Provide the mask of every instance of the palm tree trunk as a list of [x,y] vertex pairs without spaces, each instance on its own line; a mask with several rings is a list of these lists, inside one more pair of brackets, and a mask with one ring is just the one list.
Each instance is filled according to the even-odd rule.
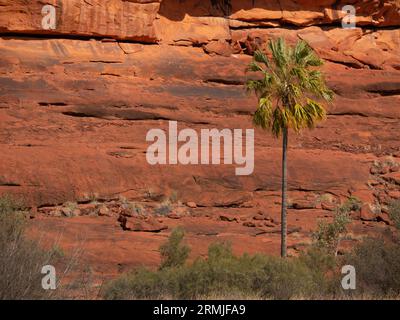
[[281,257],[287,257],[287,244],[286,240],[287,236],[287,155],[288,133],[288,128],[283,128],[283,138],[282,161],[282,194],[281,217]]

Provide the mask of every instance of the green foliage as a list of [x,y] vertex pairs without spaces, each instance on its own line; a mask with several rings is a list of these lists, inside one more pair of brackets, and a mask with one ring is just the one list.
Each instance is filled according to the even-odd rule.
[[316,246],[322,249],[325,249],[329,252],[336,254],[337,248],[339,244],[341,235],[346,232],[347,226],[351,221],[349,213],[351,207],[352,209],[354,204],[347,202],[338,208],[335,213],[333,220],[333,222],[329,223],[322,221],[318,222],[318,229],[313,233],[313,237]]
[[[181,265],[162,268],[155,272],[142,268],[124,275],[106,285],[103,294],[106,299],[196,299],[218,295],[227,296],[237,295],[264,298],[283,299],[324,294],[328,292],[329,285],[325,277],[329,264],[328,259],[318,256],[323,251],[315,252],[311,255],[305,254],[300,258],[285,259],[260,255],[251,255],[245,254],[239,257],[234,255],[228,243],[216,243],[209,246],[207,259],[199,258],[189,265]],[[175,239],[182,238],[175,235]]]
[[184,237],[184,230],[181,228],[175,228],[172,232],[167,242],[160,247],[160,251],[162,259],[160,269],[183,266],[187,260],[190,250],[188,246],[181,244]]
[[355,294],[369,294],[375,296],[388,296],[386,295],[396,296],[400,296],[400,246],[397,244],[387,244],[383,239],[378,239],[366,238],[349,254],[344,257],[343,263],[354,266],[356,271],[356,277],[357,281]]
[[0,197],[0,227],[1,229],[0,236],[2,243],[6,243],[8,241],[15,241],[19,239],[22,235],[25,228],[25,222],[22,201],[15,199],[8,195],[4,195]]
[[51,252],[54,257],[57,258],[61,258],[65,257],[65,253],[64,250],[58,245],[56,244],[55,243],[51,249]]
[[26,239],[24,235],[25,227],[25,218],[22,209],[21,202],[6,195],[0,198],[0,299],[36,299],[45,297],[46,293],[41,287],[41,279],[43,275],[40,273],[41,267],[47,264],[51,255],[48,254],[41,250],[36,242]]
[[[43,249],[39,241],[29,239],[25,236],[26,222],[26,218],[24,208],[21,201],[14,199],[6,194],[0,197],[0,300],[38,299],[62,298],[62,285],[60,285],[63,276],[68,276],[72,268],[77,264],[75,258],[64,262],[65,253],[56,243],[48,250]],[[44,290],[41,285],[41,281],[43,277],[41,270],[44,265],[52,265],[57,266],[57,270],[61,270],[57,277],[58,283],[57,290]],[[77,252],[75,252],[73,257],[78,258]]]
[[343,212],[358,211],[361,209],[362,204],[361,200],[354,196],[350,196],[344,204],[340,207],[339,206],[339,211]]
[[18,199],[16,199],[7,194],[0,196],[0,215],[8,214],[13,212],[22,211],[24,208],[22,201]]
[[[103,292],[104,299],[198,299],[217,296],[222,297],[235,296],[265,299],[279,299],[302,298],[310,299],[333,298],[346,299],[349,294],[341,289],[340,283],[343,276],[340,272],[341,266],[348,264],[352,265],[356,268],[357,290],[349,293],[354,296],[395,297],[400,294],[400,246],[395,244],[387,244],[381,239],[366,239],[351,252],[339,258],[331,254],[328,249],[314,245],[297,258],[284,259],[270,256],[245,254],[241,256],[234,256],[229,243],[215,243],[209,246],[207,259],[199,258],[189,265],[181,263],[174,266],[153,271],[142,268],[124,275],[106,285]],[[182,240],[180,232],[179,236],[174,235],[175,243]]]
[[277,138],[285,128],[291,128],[298,132],[304,128],[313,128],[317,122],[324,119],[326,115],[325,109],[317,100],[331,101],[334,93],[326,85],[322,73],[314,68],[322,66],[323,62],[306,42],[300,41],[293,47],[287,46],[283,38],[268,43],[272,57],[271,61],[266,54],[257,50],[247,70],[251,72],[261,73],[262,79],[250,80],[246,83],[247,90],[255,93],[260,101],[253,118],[254,124],[264,129],[269,129]]
[[389,206],[389,215],[390,217],[397,229],[400,229],[400,200],[395,200],[397,201],[392,201]]

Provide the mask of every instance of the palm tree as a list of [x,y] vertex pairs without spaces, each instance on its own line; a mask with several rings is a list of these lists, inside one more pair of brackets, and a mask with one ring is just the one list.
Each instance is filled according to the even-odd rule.
[[258,99],[258,107],[253,117],[253,123],[257,126],[270,131],[277,138],[283,135],[282,166],[282,194],[281,217],[281,256],[286,258],[287,252],[286,238],[287,234],[287,156],[288,134],[289,127],[298,134],[303,128],[313,128],[317,122],[323,120],[326,116],[326,112],[322,104],[318,102],[322,100],[329,101],[333,100],[333,92],[326,85],[323,75],[317,67],[323,66],[323,62],[306,42],[300,41],[293,47],[287,46],[283,38],[274,41],[270,41],[268,46],[273,59],[268,58],[266,54],[259,50],[254,53],[253,61],[249,64],[248,71],[259,73],[259,78],[247,81],[246,86],[247,90],[255,93]]

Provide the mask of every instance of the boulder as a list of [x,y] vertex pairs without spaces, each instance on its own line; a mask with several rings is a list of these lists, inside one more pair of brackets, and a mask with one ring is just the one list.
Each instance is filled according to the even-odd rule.
[[168,218],[173,219],[178,219],[182,218],[182,215],[174,211],[175,212],[168,213],[167,216]]
[[98,210],[98,215],[101,216],[111,216],[111,214],[110,209],[106,206],[105,205],[101,206]]
[[149,217],[145,219],[128,217],[124,219],[122,223],[122,227],[124,230],[140,232],[159,232],[168,228],[169,227],[159,222],[154,218],[153,217]]
[[186,205],[190,208],[196,208],[197,206],[197,204],[195,202],[191,201],[187,202]]
[[373,210],[373,209],[370,204],[365,204],[361,207],[360,214],[360,219],[363,221],[372,221],[376,220],[376,215]]
[[298,200],[294,200],[292,203],[292,208],[295,209],[301,210],[304,209],[315,209],[316,207],[316,201],[314,200],[300,199]]
[[238,217],[235,216],[230,214],[220,214],[219,217],[221,221],[233,222],[234,221],[238,222]]
[[206,52],[210,54],[215,54],[228,57],[233,53],[233,50],[229,43],[225,41],[217,40],[219,41],[214,41],[210,42],[204,46],[203,47],[205,51]]

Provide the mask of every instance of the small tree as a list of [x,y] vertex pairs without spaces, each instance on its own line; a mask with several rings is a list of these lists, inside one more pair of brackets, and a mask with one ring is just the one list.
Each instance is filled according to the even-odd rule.
[[281,256],[286,257],[287,247],[286,243],[287,231],[287,155],[288,135],[289,127],[298,133],[302,128],[313,128],[317,122],[324,119],[326,114],[325,109],[317,100],[332,101],[333,93],[326,85],[322,73],[314,67],[322,66],[323,62],[306,42],[300,41],[293,47],[287,46],[283,38],[268,43],[272,56],[272,61],[261,51],[255,51],[253,60],[248,67],[248,71],[256,72],[261,75],[260,79],[248,81],[246,85],[247,90],[254,92],[258,99],[258,107],[253,118],[253,123],[265,130],[270,130],[275,137],[283,136],[282,170],[281,243]]
[[336,212],[332,223],[323,222],[319,222],[317,231],[312,235],[315,241],[317,246],[322,249],[325,249],[331,254],[337,255],[337,251],[341,238],[342,234],[346,232],[347,226],[351,221],[348,211],[338,209]]
[[162,261],[160,267],[160,269],[183,266],[190,252],[190,248],[188,246],[181,244],[185,234],[182,228],[178,227],[173,230],[167,242],[160,246],[160,250]]

